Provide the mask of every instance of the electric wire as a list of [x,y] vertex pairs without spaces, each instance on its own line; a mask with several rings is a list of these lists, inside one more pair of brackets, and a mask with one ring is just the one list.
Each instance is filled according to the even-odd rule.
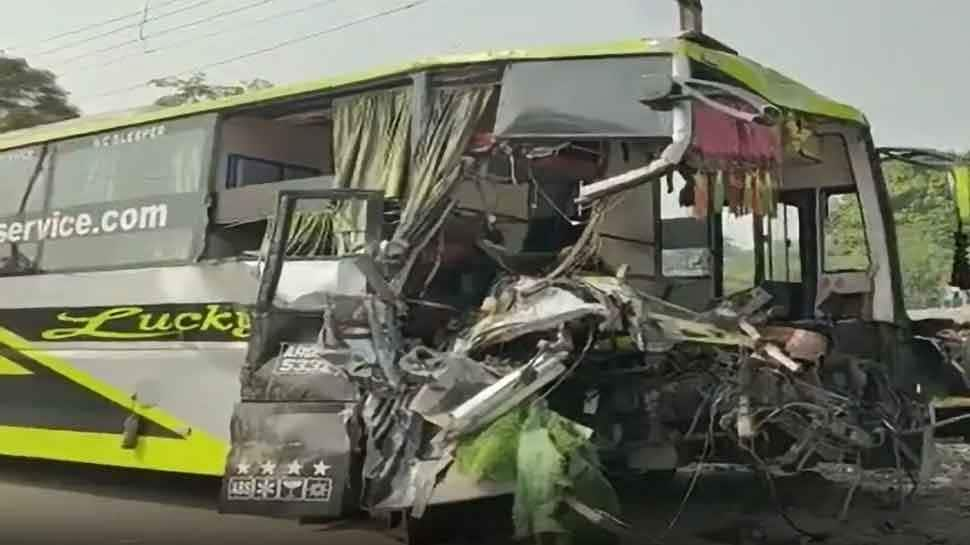
[[[189,5],[167,12],[145,18],[134,23],[129,24],[82,39],[73,41],[32,54],[31,57],[38,57],[45,56],[92,42],[121,32],[125,30],[136,29],[147,23],[160,20],[204,6],[213,2],[215,0],[200,0]],[[139,10],[139,14],[144,13]]]
[[[88,24],[48,36],[35,42],[24,42],[5,48],[0,48],[0,50],[16,51],[23,49],[31,48],[63,38],[79,34],[131,18],[136,17],[142,17],[144,20],[144,9],[97,22]],[[160,8],[187,1],[188,0],[168,0],[154,7]]]
[[[204,24],[221,18],[230,16],[262,6],[273,2],[277,0],[258,0],[230,9],[221,11],[211,15],[171,27],[165,29],[151,34],[145,35],[143,39],[158,37]],[[92,56],[96,57],[104,53],[110,52],[122,47],[142,42],[143,38],[137,37],[125,41],[112,44],[93,51],[91,51],[61,60],[58,62],[65,64],[76,62]],[[104,65],[98,64],[99,67]]]
[[[168,76],[182,76],[200,72],[213,68],[265,54],[299,43],[326,35],[331,34],[368,22],[410,10],[427,3],[432,0],[415,0],[404,4],[329,27],[325,29],[286,40],[276,44],[210,63],[196,66]],[[79,101],[94,100],[131,92],[151,85],[147,82],[114,89],[101,93],[80,98]]]
[[[336,3],[341,0],[319,0],[311,4],[281,12],[227,28],[220,29],[204,34],[193,36],[185,40],[159,46],[154,48],[150,51],[138,51],[120,56],[92,65],[82,64],[77,71],[70,69],[59,72],[62,76],[66,74],[85,73],[95,69],[101,69],[121,63],[128,60],[149,55],[153,55],[160,52],[167,52],[179,49],[229,33],[279,19],[303,13],[328,5]],[[151,38],[161,35],[158,33],[145,36]]]

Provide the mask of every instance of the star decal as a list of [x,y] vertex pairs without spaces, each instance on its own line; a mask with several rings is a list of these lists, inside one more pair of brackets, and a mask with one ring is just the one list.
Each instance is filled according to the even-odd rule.
[[260,465],[260,469],[264,475],[270,475],[274,474],[276,470],[277,464],[271,461],[266,461]]
[[328,471],[332,466],[327,465],[323,460],[313,465],[314,473],[315,476],[326,476]]
[[236,465],[236,470],[239,475],[248,475],[251,468],[251,464],[243,460]]
[[302,464],[299,460],[295,460],[288,465],[287,475],[300,475],[302,471]]

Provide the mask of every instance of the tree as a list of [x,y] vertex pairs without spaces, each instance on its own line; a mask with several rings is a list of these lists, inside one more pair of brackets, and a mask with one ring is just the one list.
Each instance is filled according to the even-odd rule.
[[[903,163],[890,163],[883,166],[895,221],[905,301],[909,309],[937,306],[941,301],[941,289],[948,282],[952,264],[953,250],[953,234],[956,228],[954,206],[950,191],[947,173],[919,168]],[[865,251],[864,228],[859,209],[854,200],[844,200],[830,210],[827,232],[838,255],[861,255]]]
[[259,78],[230,85],[218,85],[209,83],[205,73],[196,73],[186,78],[172,77],[154,79],[149,82],[151,86],[163,89],[170,89],[170,93],[156,100],[155,104],[161,106],[174,106],[238,95],[251,91],[269,88],[273,86],[271,82]]
[[31,67],[25,59],[9,57],[0,55],[0,132],[26,128],[41,124],[50,123],[80,116],[79,110],[68,102],[68,93],[57,83],[55,73]]

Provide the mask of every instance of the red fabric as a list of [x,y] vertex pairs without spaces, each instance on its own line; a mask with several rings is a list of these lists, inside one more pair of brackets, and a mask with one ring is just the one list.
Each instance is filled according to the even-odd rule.
[[695,102],[693,106],[694,115],[693,150],[699,160],[707,167],[723,168],[732,163],[743,168],[760,167],[780,164],[782,149],[781,135],[778,129],[741,121],[718,111],[702,103]]

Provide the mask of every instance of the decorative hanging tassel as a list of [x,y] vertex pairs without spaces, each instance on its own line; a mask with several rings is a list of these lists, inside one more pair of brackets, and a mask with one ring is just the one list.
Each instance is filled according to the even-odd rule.
[[778,178],[772,175],[772,169],[767,169],[764,174],[766,179],[766,186],[768,193],[767,203],[768,205],[768,213],[771,218],[777,217],[777,207],[780,196],[780,191],[777,184]]
[[740,215],[741,208],[743,204],[743,196],[744,184],[741,172],[737,170],[732,170],[728,173],[727,196],[731,212],[736,216]]
[[758,177],[758,205],[759,215],[764,216],[771,216],[771,187],[767,176],[768,170],[758,169],[758,173],[754,175]]
[[744,188],[743,215],[750,213],[753,207],[753,174],[749,171],[744,174]]
[[720,170],[714,174],[713,179],[712,197],[713,205],[713,214],[718,215],[722,213],[722,209],[725,205],[725,185],[724,172]]
[[761,170],[756,170],[751,174],[752,182],[752,213],[756,216],[760,217],[764,215],[764,207],[765,203],[764,198],[764,192],[761,174]]
[[698,172],[695,176],[693,214],[695,218],[702,219],[706,217],[708,213],[709,199],[709,181],[707,176],[702,172]]

